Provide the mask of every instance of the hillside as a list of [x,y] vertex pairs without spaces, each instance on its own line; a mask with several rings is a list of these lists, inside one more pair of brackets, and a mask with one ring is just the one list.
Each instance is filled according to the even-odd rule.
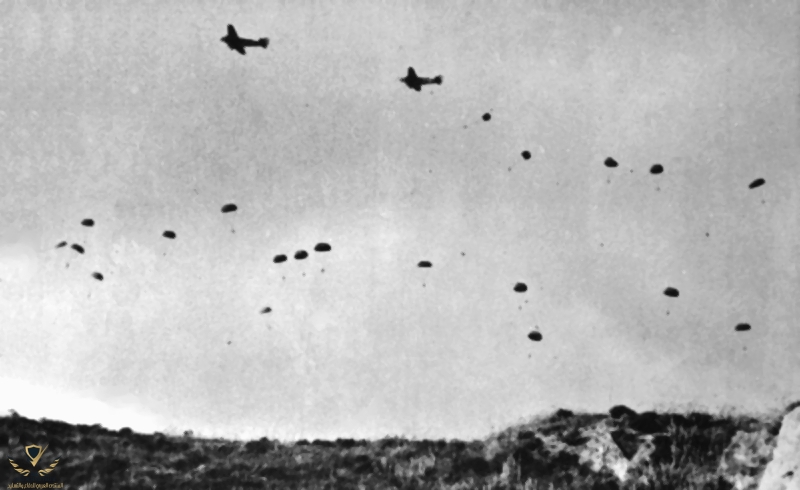
[[[22,446],[31,444],[49,445],[43,458],[45,468],[55,457],[60,459],[49,480],[64,483],[64,488],[87,489],[157,488],[161,489],[330,488],[408,489],[527,488],[694,488],[710,489],[733,488],[732,482],[757,476],[769,459],[774,437],[780,428],[780,418],[700,413],[638,413],[618,405],[605,414],[574,413],[564,409],[476,441],[414,440],[391,438],[370,441],[349,439],[282,442],[268,440],[236,441],[155,434],[139,434],[128,429],[108,430],[100,426],[75,425],[44,419],[37,422],[14,413],[0,419],[0,440],[9,442],[2,447],[4,461],[9,457],[21,466],[31,466]],[[2,463],[0,475],[4,482],[30,481],[37,476],[19,477],[10,464]],[[756,462],[743,468],[731,454],[745,454]]]

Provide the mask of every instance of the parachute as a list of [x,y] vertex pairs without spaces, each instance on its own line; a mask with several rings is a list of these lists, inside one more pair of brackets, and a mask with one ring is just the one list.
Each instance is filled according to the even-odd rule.
[[482,117],[483,121],[487,121],[487,122],[491,120],[491,114],[487,112]]
[[174,239],[176,238],[176,234],[172,231],[168,230],[163,232],[162,236],[169,239]]
[[531,152],[526,150],[522,152],[521,155],[524,158],[522,159],[529,160],[531,157]]
[[93,272],[92,275],[92,277],[99,281],[103,281],[103,276],[101,273],[97,272]]
[[519,282],[514,286],[514,291],[520,293],[526,292],[528,288],[526,284]]
[[537,342],[542,340],[543,338],[542,334],[539,332],[534,330],[529,333],[528,336],[529,339]]
[[609,157],[604,161],[605,166],[610,168],[614,168],[618,167],[618,162],[616,162],[613,158]]
[[276,255],[273,260],[274,263],[281,263],[286,261],[287,260],[287,256],[283,254],[278,254],[280,255]]
[[94,223],[93,219],[85,219],[80,223],[84,226],[88,227],[92,227],[94,224]]
[[300,250],[295,253],[294,258],[297,260],[302,260],[308,257],[308,253],[304,250]]
[[664,290],[664,294],[669,297],[678,297],[680,292],[676,289],[672,287],[668,287]]
[[55,248],[61,248],[67,245],[67,243],[66,241],[62,241],[57,244]]
[[[229,203],[224,205],[221,209],[222,213],[230,213],[235,211],[238,209],[236,205],[231,203]],[[231,224],[231,233],[235,233],[235,229]]]
[[82,254],[84,254],[85,250],[84,249],[81,245],[77,244],[72,244],[71,247],[74,250]]
[[740,323],[735,327],[735,331],[740,332],[747,331],[751,330],[751,326],[749,324],[745,323]]
[[427,261],[421,261],[418,263],[418,267],[423,268],[431,268],[432,266],[431,262]]
[[325,243],[319,243],[315,246],[314,250],[317,252],[327,252],[331,251],[331,247],[329,244]]
[[765,180],[763,178],[759,178],[755,180],[749,185],[749,189],[754,189],[761,186],[765,184]]
[[664,170],[662,165],[660,164],[655,164],[651,166],[650,171],[651,174],[661,174]]
[[261,310],[262,315],[263,314],[270,313],[272,311],[271,307],[266,307]]

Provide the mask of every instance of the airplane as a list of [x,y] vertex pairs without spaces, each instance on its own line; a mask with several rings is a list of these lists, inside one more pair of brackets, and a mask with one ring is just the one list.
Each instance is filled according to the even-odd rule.
[[253,40],[239,37],[234,27],[230,23],[227,27],[227,36],[220,39],[222,42],[226,43],[231,50],[235,50],[245,56],[245,47],[260,47],[267,48],[269,42],[269,38],[262,38],[258,40]]
[[410,88],[420,92],[422,85],[431,84],[436,84],[441,85],[443,80],[442,76],[440,75],[433,78],[419,77],[413,68],[409,66],[407,75],[405,78],[401,78],[400,81],[406,84]]

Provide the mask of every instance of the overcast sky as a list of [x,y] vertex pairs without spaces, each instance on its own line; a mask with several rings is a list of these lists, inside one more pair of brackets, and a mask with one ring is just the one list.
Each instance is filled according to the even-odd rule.
[[[800,397],[800,334],[798,126],[798,15],[796,2],[446,2],[113,2],[0,3],[7,28],[0,31],[0,255],[1,409],[76,422],[230,437],[319,438],[384,436],[477,437],[525,417],[560,407],[602,411],[619,402],[640,410],[694,407],[766,410]],[[230,22],[243,37],[271,39],[268,49],[250,48],[244,57],[219,42]],[[399,82],[410,65],[422,76],[443,75],[444,83],[413,91]],[[54,245],[63,240],[85,246],[85,255]],[[332,244],[330,253],[312,252],[318,241]],[[526,337],[536,327],[545,337],[537,344]],[[301,248],[311,253],[303,262],[291,258]],[[667,286],[680,290],[678,299],[662,294]],[[733,331],[742,321],[753,325],[750,332]],[[237,212],[222,214],[225,203],[236,203]],[[517,281],[529,285],[526,293],[513,292]],[[288,262],[273,264],[275,254],[288,254]],[[657,162],[665,168],[659,176],[648,171]],[[608,156],[620,163],[615,169],[602,164]],[[756,177],[767,184],[749,190]]]

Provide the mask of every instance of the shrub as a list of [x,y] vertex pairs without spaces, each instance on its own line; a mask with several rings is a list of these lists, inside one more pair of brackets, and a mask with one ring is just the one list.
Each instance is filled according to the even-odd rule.
[[620,419],[626,416],[631,417],[635,417],[637,414],[637,412],[624,405],[617,405],[612,407],[609,411],[609,413],[612,419]]
[[468,476],[471,473],[479,477],[483,477],[487,476],[493,472],[492,464],[490,462],[479,456],[467,456],[466,458],[460,459],[455,462],[452,471],[458,475]]
[[654,412],[650,411],[648,412],[644,412],[632,418],[629,423],[629,427],[634,430],[646,434],[652,434],[662,432],[664,431],[666,425],[660,416]]
[[359,475],[370,473],[373,468],[373,461],[368,455],[346,455],[341,461],[341,466],[346,469],[348,469]]
[[264,454],[268,452],[273,449],[273,445],[265,436],[260,439],[255,441],[250,441],[245,444],[245,448],[246,452],[256,454]]
[[558,409],[555,413],[555,417],[560,418],[569,418],[574,416],[574,412],[570,410],[566,409]]

